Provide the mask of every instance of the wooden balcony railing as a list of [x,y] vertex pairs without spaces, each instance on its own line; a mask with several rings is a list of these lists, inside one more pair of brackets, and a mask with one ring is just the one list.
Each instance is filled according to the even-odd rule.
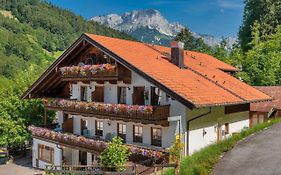
[[[33,137],[39,139],[54,143],[59,144],[63,146],[79,149],[84,150],[88,152],[100,153],[105,150],[108,145],[108,141],[103,140],[101,139],[91,138],[87,138],[83,136],[78,136],[70,133],[56,132],[53,130],[41,127],[30,126],[29,129],[30,130]],[[146,159],[155,158],[162,161],[166,161],[168,157],[168,156],[167,152],[163,149],[152,149],[150,148],[133,145],[125,144],[129,148],[128,149],[132,154],[132,158],[136,156],[138,156],[142,157]]]
[[63,82],[64,81],[89,81],[108,80],[118,80],[118,77],[117,68],[115,65],[107,64],[102,64],[98,65],[94,65],[76,66],[62,67],[59,69],[61,73]]
[[168,126],[168,119],[170,111],[170,105],[149,106],[143,105],[137,105],[115,104],[111,104],[96,102],[86,102],[64,99],[45,99],[45,107],[48,109],[59,110],[64,111],[67,113],[87,116],[91,117],[92,116],[99,118],[105,118],[115,120],[122,120],[126,122],[140,122],[144,124],[155,124],[159,125]]

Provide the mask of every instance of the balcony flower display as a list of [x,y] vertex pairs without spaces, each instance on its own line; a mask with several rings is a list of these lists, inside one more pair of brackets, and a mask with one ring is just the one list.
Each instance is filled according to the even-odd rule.
[[145,105],[134,105],[118,104],[114,104],[95,102],[86,102],[70,100],[62,99],[45,99],[44,102],[46,106],[55,107],[67,108],[80,110],[84,110],[88,112],[97,112],[101,111],[115,113],[115,114],[126,113],[130,114],[134,113],[151,114],[153,113],[153,106]]
[[62,75],[67,76],[76,76],[78,75],[83,76],[87,76],[99,74],[108,73],[114,73],[115,71],[116,66],[107,63],[107,64],[92,65],[76,66],[62,67],[59,69],[62,74]]
[[[73,134],[67,133],[56,132],[52,130],[46,128],[31,126],[28,127],[29,131],[31,131],[32,135],[35,136],[46,139],[48,139],[59,142],[67,144],[70,144],[89,149],[92,149],[96,151],[101,152],[107,147],[108,143],[107,141],[89,138],[87,138],[83,136],[78,136]],[[167,153],[163,150],[153,150],[148,148],[144,148],[139,146],[129,145],[127,145],[130,152],[135,155],[140,155],[147,158],[155,158],[161,160],[167,160]]]

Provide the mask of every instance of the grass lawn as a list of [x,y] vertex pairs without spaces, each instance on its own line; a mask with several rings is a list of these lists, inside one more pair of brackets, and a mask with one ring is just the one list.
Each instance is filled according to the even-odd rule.
[[[219,160],[222,155],[226,152],[232,149],[237,143],[239,141],[252,134],[260,131],[272,125],[281,121],[281,119],[275,119],[267,121],[267,122],[255,125],[253,128],[249,128],[241,131],[241,132],[223,140],[218,143],[212,144],[196,152],[190,156],[186,157],[181,161],[180,170],[180,174],[183,175],[204,175],[211,174],[213,170],[214,166]],[[174,171],[170,170],[169,170],[164,174],[168,175],[172,175]]]

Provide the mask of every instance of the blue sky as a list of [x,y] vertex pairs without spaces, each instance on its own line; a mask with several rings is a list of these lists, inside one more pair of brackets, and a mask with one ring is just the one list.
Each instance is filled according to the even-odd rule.
[[68,9],[88,19],[93,16],[102,15],[112,13],[122,14],[131,10],[146,9],[156,9],[160,11],[163,16],[171,22],[178,22],[188,27],[195,32],[205,34],[209,34],[220,37],[225,36],[236,36],[242,22],[243,10],[243,0],[153,0],[84,0],[47,0],[54,4],[65,9]]

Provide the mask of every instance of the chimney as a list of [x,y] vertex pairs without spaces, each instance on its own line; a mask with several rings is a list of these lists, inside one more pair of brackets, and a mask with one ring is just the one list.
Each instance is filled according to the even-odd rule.
[[171,44],[171,62],[180,68],[184,68],[184,43],[176,41],[172,41]]

